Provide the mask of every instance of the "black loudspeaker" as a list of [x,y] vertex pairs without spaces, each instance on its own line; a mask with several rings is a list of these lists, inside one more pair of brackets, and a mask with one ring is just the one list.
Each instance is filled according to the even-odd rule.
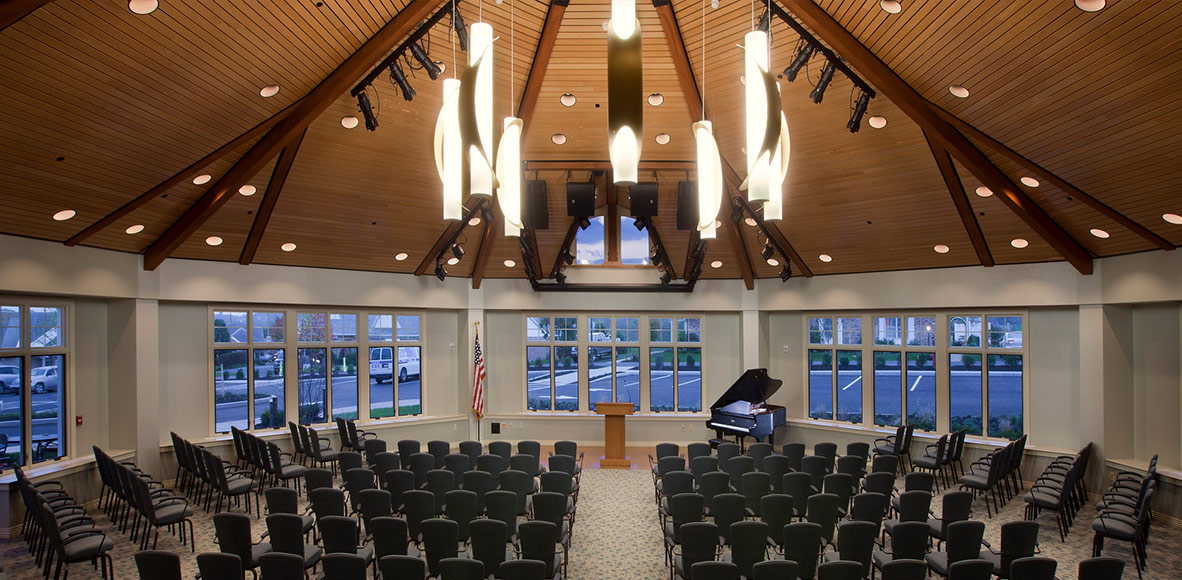
[[571,217],[587,217],[595,215],[595,183],[567,183],[566,187],[567,193],[567,215]]
[[658,185],[654,182],[642,182],[631,186],[629,195],[630,201],[631,215],[634,217],[653,217],[658,215]]
[[699,210],[697,190],[697,182],[693,181],[680,181],[678,185],[677,230],[696,230],[699,219]]
[[525,185],[522,206],[522,218],[524,227],[531,227],[537,230],[547,230],[549,221],[546,182],[542,180],[526,180]]

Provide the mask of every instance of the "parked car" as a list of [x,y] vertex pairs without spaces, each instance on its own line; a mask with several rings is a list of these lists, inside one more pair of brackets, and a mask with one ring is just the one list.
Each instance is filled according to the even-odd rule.
[[[393,355],[394,347],[377,347],[370,349],[370,376],[376,383],[380,383],[392,380],[394,371]],[[412,357],[413,350],[409,349],[399,350],[398,371],[399,381],[405,381],[410,376],[417,376],[420,372],[420,362],[418,357]]]
[[53,366],[47,366],[45,367],[38,367],[33,369],[30,382],[33,386],[33,393],[56,392],[59,387],[59,371],[57,367]]
[[20,368],[16,366],[0,366],[0,394],[15,393],[20,393],[21,377]]

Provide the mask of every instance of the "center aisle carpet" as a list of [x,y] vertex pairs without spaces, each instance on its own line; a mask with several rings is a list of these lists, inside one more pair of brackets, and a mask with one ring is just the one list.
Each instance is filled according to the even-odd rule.
[[650,473],[648,469],[586,469],[582,476],[577,519],[575,525],[568,573],[571,580],[622,580],[667,578],[668,572],[664,564],[664,551]]

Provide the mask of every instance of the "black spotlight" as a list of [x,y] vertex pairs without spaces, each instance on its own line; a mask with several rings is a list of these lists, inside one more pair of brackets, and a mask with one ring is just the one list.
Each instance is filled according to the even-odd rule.
[[427,53],[417,41],[410,45],[410,50],[413,56],[427,73],[431,80],[436,80],[442,72],[438,65],[432,61]]
[[518,237],[523,257],[528,261],[533,258],[533,251],[529,243],[523,235]]
[[851,117],[847,125],[847,127],[851,133],[856,133],[859,131],[861,122],[868,106],[869,96],[867,93],[863,92],[857,100]]
[[770,12],[765,9],[760,17],[758,22],[757,29],[765,33],[768,33],[770,29],[771,16]]
[[468,45],[468,36],[463,18],[457,7],[452,13],[452,24],[456,33],[456,37],[460,50],[466,52]]
[[812,56],[815,49],[811,44],[806,44],[798,50],[792,62],[784,71],[784,77],[790,82],[794,81],[798,74],[801,68],[805,66]]
[[792,276],[791,263],[787,262],[784,266],[779,274],[780,279],[784,282],[787,282]]
[[562,261],[569,265],[574,263],[576,257],[571,253],[569,249],[564,248],[560,254]]
[[377,119],[373,112],[367,93],[362,92],[357,95],[359,109],[363,116],[367,130],[372,131],[376,130],[378,123]]
[[828,61],[821,74],[816,86],[810,94],[810,96],[814,103],[821,104],[824,93],[833,77],[836,69],[835,62]]
[[579,217],[578,225],[580,229],[585,230],[592,224],[588,217],[584,216]]
[[397,62],[392,62],[389,68],[390,75],[393,81],[397,84],[401,91],[405,100],[412,101],[416,93],[409,83],[405,74]]
[[556,273],[555,278],[556,282],[560,285],[564,285],[566,281],[567,277],[564,273],[560,271],[560,272]]
[[454,244],[452,247],[452,252],[456,259],[459,260],[463,258],[465,252],[462,247],[458,244]]
[[641,216],[635,219],[633,223],[634,227],[639,231],[644,231],[646,227],[650,224],[649,218]]
[[667,286],[671,282],[672,278],[671,274],[667,271],[662,273],[660,278],[660,282],[663,286]]
[[440,281],[444,281],[447,276],[447,273],[443,266],[443,262],[437,260],[437,264],[435,270],[435,275]]
[[763,246],[763,248],[760,253],[761,256],[765,261],[769,259],[774,255],[774,251],[773,247],[769,244]]
[[732,210],[730,216],[731,220],[737,225],[741,224],[743,217],[743,211],[737,199],[732,203]]

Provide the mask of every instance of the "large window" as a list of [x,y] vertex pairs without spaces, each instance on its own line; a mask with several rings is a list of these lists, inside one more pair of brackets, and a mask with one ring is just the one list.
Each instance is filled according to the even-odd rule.
[[66,307],[23,302],[15,300],[2,300],[0,304],[0,469],[58,458],[66,453],[64,414],[68,386],[67,359],[69,355]]
[[[701,319],[696,317],[619,315],[568,316],[526,316],[525,320],[526,396],[528,410],[578,410],[582,408],[579,398],[581,384],[586,384],[587,409],[594,411],[600,402],[630,402],[640,412],[645,392],[651,412],[699,412],[702,408],[702,338]],[[580,357],[586,366],[585,376],[580,370]]]
[[265,429],[282,427],[286,424],[285,405],[286,398],[285,339],[285,312],[266,310],[227,310],[213,311],[213,345],[214,431],[227,432],[232,427]]
[[[422,414],[420,361],[422,349],[421,316],[417,314],[342,311],[322,312],[299,310],[212,308],[212,381],[214,405],[214,432],[227,432],[232,426],[242,429],[283,428],[289,419],[305,424],[332,422],[337,417],[360,419],[367,404],[369,418]],[[287,375],[295,377],[294,389],[288,389]],[[285,412],[288,408],[295,409],[290,419]],[[369,390],[360,388],[368,380]]]
[[[810,418],[892,427],[906,423],[925,431],[953,431],[964,429],[971,435],[1013,439],[1024,433],[1024,316],[1017,314],[950,313],[946,315],[918,313],[913,315],[869,314],[808,317],[805,325],[807,409]],[[947,408],[938,407],[937,400],[947,400]],[[863,413],[863,401],[872,408]]]

